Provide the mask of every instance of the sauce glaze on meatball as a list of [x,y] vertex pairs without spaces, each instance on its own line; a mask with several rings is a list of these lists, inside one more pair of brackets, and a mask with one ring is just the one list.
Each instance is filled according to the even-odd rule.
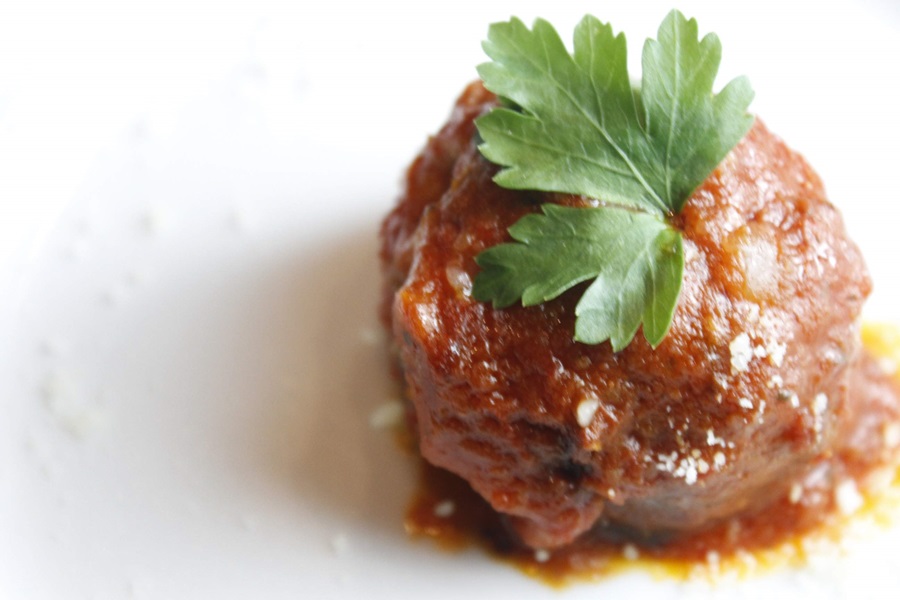
[[[484,249],[509,240],[506,228],[547,201],[576,207],[596,205],[598,200],[568,195],[507,190],[492,183],[497,168],[479,154],[473,119],[496,104],[496,98],[476,82],[464,90],[448,122],[409,168],[404,195],[382,226],[382,257],[385,283],[382,316],[393,336],[422,455],[429,461],[462,477],[498,511],[507,515],[523,542],[537,549],[568,544],[598,522],[629,528],[641,534],[666,536],[702,530],[733,516],[760,511],[817,476],[837,484],[843,473],[829,457],[847,449],[865,419],[867,401],[847,393],[860,358],[859,314],[871,286],[860,252],[846,234],[840,214],[827,200],[819,176],[760,121],[696,191],[673,222],[684,236],[686,260],[683,289],[670,331],[659,347],[652,350],[640,333],[627,348],[615,354],[607,343],[594,346],[573,342],[574,309],[581,287],[542,305],[498,310],[471,298],[472,281],[479,270],[474,259]],[[878,419],[900,419],[896,398],[888,394]],[[867,461],[889,452],[884,444],[868,439]]]

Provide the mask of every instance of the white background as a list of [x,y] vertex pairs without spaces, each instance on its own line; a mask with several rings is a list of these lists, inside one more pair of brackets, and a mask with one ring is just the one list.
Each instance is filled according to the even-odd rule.
[[[900,586],[895,532],[874,536],[844,559],[738,582],[676,584],[634,574],[558,593],[474,552],[453,556],[405,538],[401,520],[414,478],[411,465],[385,432],[369,429],[369,413],[395,395],[377,337],[376,227],[396,196],[403,169],[430,133],[436,131],[483,56],[479,45],[491,21],[545,16],[565,33],[589,11],[629,34],[632,64],[638,65],[639,41],[652,33],[672,4],[658,1],[411,3],[384,0],[275,3],[3,2],[0,6],[0,403],[0,599],[404,598],[428,593],[429,597],[597,597],[608,594],[791,596],[812,592],[828,597],[890,597]],[[724,40],[721,80],[747,73],[758,93],[752,109],[817,168],[868,259],[877,287],[868,309],[870,317],[899,320],[896,276],[900,115],[897,109],[900,5],[890,0],[738,3],[684,0],[677,7]]]

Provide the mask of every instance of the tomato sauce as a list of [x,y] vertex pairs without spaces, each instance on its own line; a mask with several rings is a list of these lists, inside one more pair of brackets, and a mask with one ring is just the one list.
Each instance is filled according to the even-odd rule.
[[[849,520],[867,518],[887,527],[900,523],[900,469],[894,459],[874,468],[845,461],[840,467],[861,490],[858,500],[862,504],[850,515],[843,514],[839,494],[825,494],[815,502],[800,501],[789,494],[759,513],[727,520],[707,530],[670,539],[648,538],[614,525],[598,525],[566,547],[549,552],[531,549],[519,542],[503,515],[498,513],[462,479],[421,459],[419,488],[406,514],[405,528],[412,536],[430,538],[441,548],[453,551],[478,545],[492,556],[552,586],[561,586],[574,581],[596,580],[628,569],[638,568],[657,576],[683,579],[694,576],[711,576],[724,571],[747,575],[763,569],[801,566],[818,543],[836,544]],[[864,375],[855,382],[851,394],[884,393],[872,388],[884,384],[880,377],[870,375],[895,369],[900,362],[900,327],[866,326],[863,330],[863,339],[874,369],[863,369]],[[900,395],[900,378],[895,371],[889,382],[893,393]],[[831,461],[843,461],[841,454],[834,454]]]

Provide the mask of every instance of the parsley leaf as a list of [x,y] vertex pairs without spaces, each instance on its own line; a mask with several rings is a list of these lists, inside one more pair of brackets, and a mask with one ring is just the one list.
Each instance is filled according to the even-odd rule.
[[476,260],[483,269],[475,279],[474,298],[503,307],[521,299],[525,306],[550,300],[579,283],[595,278],[577,305],[575,340],[597,344],[609,339],[616,351],[628,345],[642,322],[645,337],[655,348],[668,331],[680,291],[684,264],[681,235],[667,222],[752,126],[753,117],[746,112],[753,95],[746,77],[735,79],[715,94],[713,87],[721,56],[721,43],[713,33],[699,40],[696,22],[673,10],[659,27],[657,40],[646,40],[642,56],[643,79],[639,89],[633,88],[627,69],[625,37],[588,15],[575,28],[573,54],[569,53],[554,28],[544,20],[536,20],[531,31],[518,19],[492,25],[483,48],[492,60],[477,69],[485,85],[507,103],[476,119],[483,156],[503,167],[494,178],[502,187],[577,194],[602,200],[601,208],[566,209],[545,205],[542,215],[527,215],[509,231],[519,243],[505,244],[484,251]]
[[536,305],[553,298],[577,284],[595,278],[576,307],[576,341],[594,344],[610,339],[616,352],[629,344],[643,319],[645,337],[656,346],[666,334],[681,286],[683,257],[681,237],[660,218],[647,213],[607,207],[574,208],[544,203],[543,214],[526,215],[509,229],[510,235],[521,243],[497,245],[482,252],[476,260],[483,270],[476,279],[477,295],[492,299],[495,307],[501,308],[514,304],[520,297],[524,306]]
[[647,40],[642,57],[643,80],[639,92],[633,89],[627,72],[625,35],[614,35],[611,27],[588,15],[575,27],[574,54],[570,55],[552,25],[538,18],[531,31],[518,19],[492,25],[484,49],[493,60],[477,69],[486,87],[522,109],[497,108],[475,121],[483,141],[480,150],[487,159],[505,167],[495,179],[502,187],[578,194],[660,213],[678,212],[685,200],[748,131],[754,118],[745,111],[753,95],[746,78],[733,79],[719,94],[713,94],[713,84],[721,56],[721,43],[713,33],[698,41],[696,23],[673,10],[659,28],[659,40]]

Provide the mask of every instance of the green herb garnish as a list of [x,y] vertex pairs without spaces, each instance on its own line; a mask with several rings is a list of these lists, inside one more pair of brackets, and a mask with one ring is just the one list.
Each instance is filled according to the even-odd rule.
[[553,26],[539,18],[530,31],[518,18],[492,25],[483,48],[492,60],[477,69],[486,87],[507,103],[476,120],[483,156],[503,167],[494,179],[502,187],[577,194],[601,200],[601,207],[569,208],[545,203],[543,213],[525,216],[508,231],[518,243],[502,244],[486,250],[475,259],[482,269],[474,281],[474,297],[502,309],[520,299],[525,307],[551,300],[577,284],[594,278],[576,306],[575,340],[592,344],[610,340],[616,352],[629,344],[642,322],[645,339],[655,348],[668,332],[680,292],[684,262],[681,234],[668,223],[694,191],[749,130],[754,118],[746,112],[754,93],[745,77],[734,79],[716,95],[712,89],[721,57],[721,43],[713,33],[699,41],[696,22],[673,10],[660,25],[657,40],[647,40],[643,49],[641,89],[633,89],[626,67],[626,38],[592,16],[585,16],[574,31],[574,53],[570,55]]

